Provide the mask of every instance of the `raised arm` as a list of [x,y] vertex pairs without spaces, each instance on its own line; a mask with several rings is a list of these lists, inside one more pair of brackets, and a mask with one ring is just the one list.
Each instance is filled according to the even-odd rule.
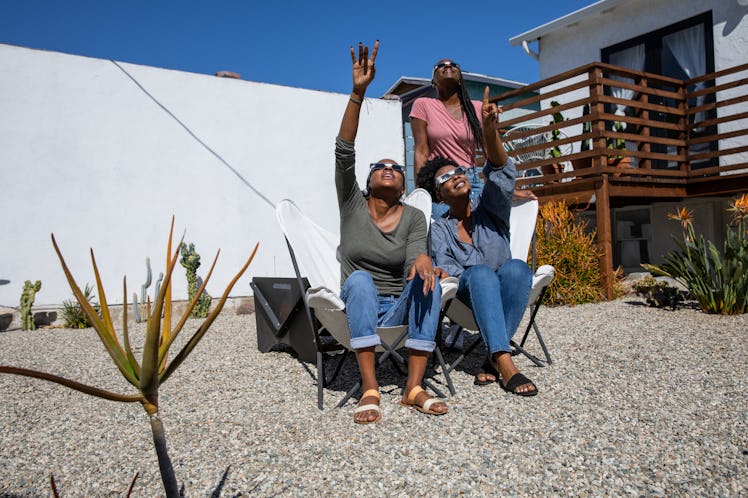
[[483,130],[486,156],[497,168],[507,163],[508,156],[501,141],[498,131],[498,114],[503,111],[494,103],[489,103],[489,87],[485,86],[482,109],[482,126]]
[[352,70],[353,88],[346,108],[343,116],[339,132],[339,137],[344,140],[350,142],[355,142],[358,128],[360,111],[367,87],[373,81],[375,74],[375,61],[379,46],[379,39],[374,44],[370,57],[368,47],[364,46],[359,41],[357,58],[353,47],[349,47],[352,61]]

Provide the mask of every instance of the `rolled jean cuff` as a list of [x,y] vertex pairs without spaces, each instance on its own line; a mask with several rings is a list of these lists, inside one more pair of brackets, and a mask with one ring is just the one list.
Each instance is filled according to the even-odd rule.
[[372,335],[362,336],[361,337],[351,338],[350,344],[351,348],[355,350],[375,346],[381,345],[381,339],[377,333]]
[[405,343],[405,347],[411,349],[419,351],[432,352],[435,348],[436,344],[435,341],[408,338]]
[[494,348],[496,349],[492,351],[488,351],[489,356],[491,356],[496,353],[512,353],[512,351],[511,347],[509,348],[503,348],[501,346]]

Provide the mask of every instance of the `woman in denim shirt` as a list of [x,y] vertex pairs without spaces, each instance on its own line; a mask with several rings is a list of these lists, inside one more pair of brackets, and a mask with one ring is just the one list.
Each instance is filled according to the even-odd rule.
[[433,222],[431,230],[433,256],[440,276],[452,275],[459,278],[457,297],[471,307],[488,353],[487,361],[476,379],[476,384],[483,384],[500,376],[502,388],[520,396],[532,396],[538,393],[536,386],[516,368],[512,360],[510,342],[525,311],[532,282],[532,272],[524,261],[511,258],[509,239],[509,221],[516,176],[516,167],[504,149],[497,133],[497,105],[488,102],[489,87],[485,88],[481,115],[487,162],[482,172],[487,180],[477,204],[470,201],[471,185],[463,170],[450,159],[439,157],[427,162],[419,174],[418,185],[430,191],[434,199],[449,205],[449,213]]

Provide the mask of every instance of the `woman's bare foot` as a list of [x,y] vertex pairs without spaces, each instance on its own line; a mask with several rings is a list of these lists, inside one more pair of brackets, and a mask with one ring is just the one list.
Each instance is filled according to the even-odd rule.
[[[517,395],[526,396],[537,394],[537,388],[534,383],[521,374],[512,361],[510,352],[500,352],[493,355],[494,367],[500,372],[502,380],[500,381],[503,388]],[[514,376],[519,376],[515,380]],[[518,381],[522,383],[517,384]]]
[[354,412],[354,422],[360,424],[365,424],[377,422],[381,419],[382,415],[381,409],[379,408],[380,396],[378,389],[373,388],[365,391],[359,402],[358,406]]
[[483,386],[491,384],[497,382],[498,378],[500,374],[494,367],[492,363],[489,358],[486,358],[483,364],[478,371],[475,376],[474,383],[476,385]]
[[448,405],[442,401],[438,401],[427,393],[422,387],[416,386],[409,390],[406,389],[403,394],[400,404],[403,406],[412,407],[423,413],[434,415],[442,415],[448,412]]

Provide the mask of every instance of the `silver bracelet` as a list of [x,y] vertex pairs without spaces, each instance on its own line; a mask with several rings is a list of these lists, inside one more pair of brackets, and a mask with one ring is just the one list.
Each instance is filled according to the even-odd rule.
[[358,99],[352,98],[354,97],[349,97],[349,99],[350,101],[360,105],[363,101]]

